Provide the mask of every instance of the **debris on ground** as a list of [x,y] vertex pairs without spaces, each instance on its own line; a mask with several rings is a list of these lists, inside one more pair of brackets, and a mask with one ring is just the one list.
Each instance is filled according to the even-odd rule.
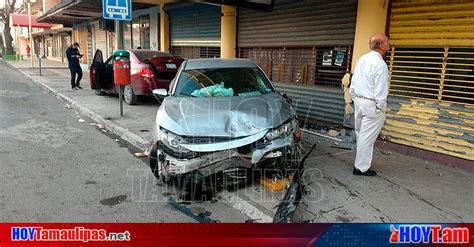
[[381,149],[380,152],[382,154],[386,155],[390,155],[393,153],[390,151],[386,151]]
[[135,155],[133,156],[138,157],[147,157],[148,155],[144,152],[137,152],[133,154]]
[[206,210],[204,208],[200,207],[191,207],[190,209],[193,214],[198,215],[206,213]]
[[303,132],[319,136],[325,138],[323,139],[328,139],[334,141],[343,141],[334,137],[330,137],[330,136],[324,134],[325,132],[320,131],[320,133],[317,132],[312,130],[306,129],[302,129]]
[[85,120],[81,118],[78,120],[80,123],[85,122]]
[[100,201],[101,204],[107,206],[112,207],[123,202],[127,199],[127,195],[118,195],[120,196],[116,196],[109,198],[104,199]]
[[65,108],[67,109],[71,109],[71,106],[69,104],[65,104]]
[[98,123],[96,125],[97,128],[102,129],[103,127],[103,125]]
[[106,129],[102,129],[101,128],[102,132],[106,133],[108,131]]
[[213,220],[209,217],[212,213],[204,210],[203,209],[204,212],[197,214],[193,213],[192,209],[190,209],[178,203],[174,198],[170,197],[168,201],[168,204],[179,211],[187,215],[197,221],[201,223],[219,223],[219,221],[215,220]]
[[91,123],[88,125],[93,126],[97,125],[95,124],[97,123]]
[[115,139],[116,142],[119,142],[119,139]]
[[334,137],[338,136],[339,134],[339,132],[335,130],[331,129],[328,133],[329,136]]
[[314,125],[305,125],[302,130],[303,132],[321,137],[324,142],[328,143],[331,147],[344,149],[351,150],[355,149],[356,143],[356,135],[354,130],[350,130],[343,128],[337,130],[333,128],[328,128],[319,126],[312,124]]
[[339,148],[344,149],[351,150],[355,149],[355,144],[351,143],[343,142],[335,142],[333,146],[332,144],[330,147],[335,148]]
[[255,223],[255,222],[263,219],[260,218],[258,219],[248,219],[244,222],[247,223]]
[[278,178],[274,177],[272,178],[262,177],[259,181],[260,183],[265,189],[266,190],[270,192],[280,192],[284,191],[287,187],[287,186],[291,181],[291,177],[287,178]]

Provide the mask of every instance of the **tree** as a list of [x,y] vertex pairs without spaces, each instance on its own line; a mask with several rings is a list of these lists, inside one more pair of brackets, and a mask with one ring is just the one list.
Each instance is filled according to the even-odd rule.
[[15,7],[17,0],[5,0],[5,5],[0,10],[0,21],[4,24],[4,28],[3,30],[5,42],[6,53],[9,54],[13,54],[13,37],[11,36],[10,19],[10,14],[14,13],[20,9]]

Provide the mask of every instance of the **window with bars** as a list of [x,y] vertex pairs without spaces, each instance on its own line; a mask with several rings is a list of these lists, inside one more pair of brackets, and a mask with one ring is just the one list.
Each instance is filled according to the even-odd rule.
[[352,47],[317,47],[295,48],[282,48],[239,48],[238,55],[241,58],[247,58],[256,62],[274,82],[303,84],[312,85],[323,85],[336,87],[340,87],[341,80],[345,73],[349,71],[351,66]]
[[403,47],[393,47],[387,58],[387,62],[389,66],[390,80],[390,95],[413,98],[436,100],[439,102],[448,102],[474,104],[474,48],[455,48],[451,47],[429,48]]
[[178,56],[184,58],[192,59],[197,58],[219,58],[220,56],[220,47],[212,47],[192,46],[172,46],[171,49],[171,53],[176,56]]

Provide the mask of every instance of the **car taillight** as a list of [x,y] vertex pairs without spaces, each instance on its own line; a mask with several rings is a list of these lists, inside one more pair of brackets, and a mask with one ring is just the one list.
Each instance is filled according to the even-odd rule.
[[143,69],[142,69],[139,74],[143,77],[154,77],[154,73],[152,69],[148,67]]

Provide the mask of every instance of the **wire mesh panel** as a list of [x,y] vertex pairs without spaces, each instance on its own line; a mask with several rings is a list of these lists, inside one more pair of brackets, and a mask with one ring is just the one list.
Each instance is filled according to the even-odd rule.
[[274,82],[285,83],[290,83],[310,85],[325,85],[335,87],[340,87],[341,80],[344,74],[350,70],[351,62],[351,47],[318,47],[296,48],[239,48],[239,57],[251,59],[257,63]]
[[192,59],[201,58],[219,58],[220,56],[220,47],[211,47],[191,46],[172,46],[171,49],[171,53],[176,56],[178,56],[184,58]]

